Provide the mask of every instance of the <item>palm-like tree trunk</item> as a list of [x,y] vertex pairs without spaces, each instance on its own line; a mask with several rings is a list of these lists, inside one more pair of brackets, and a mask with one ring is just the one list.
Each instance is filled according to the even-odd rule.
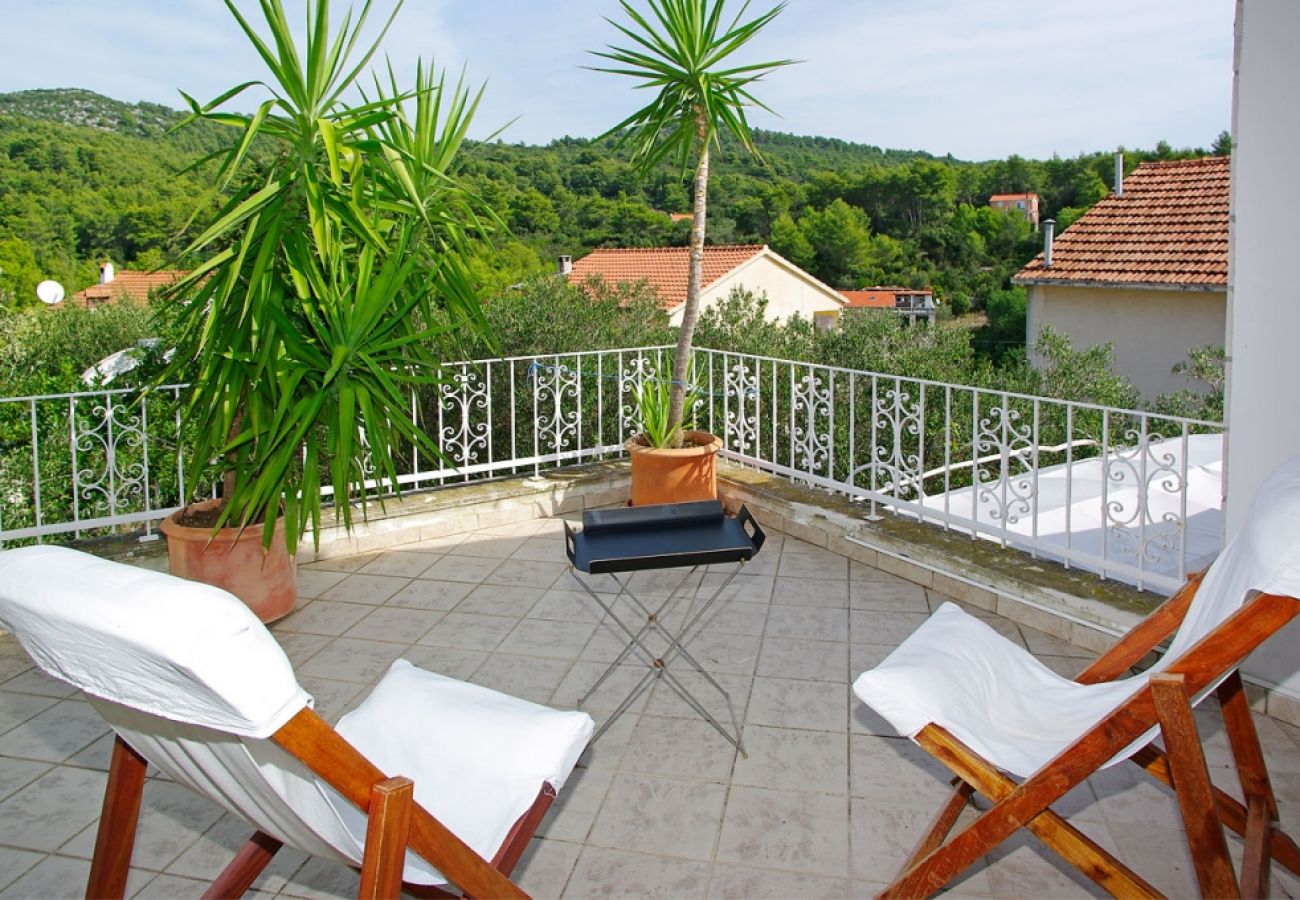
[[[690,241],[688,286],[678,338],[672,374],[669,415],[669,426],[672,430],[683,421],[687,382],[691,369],[691,351],[699,313],[707,204],[707,191],[710,160],[709,123],[706,111],[698,107],[695,114],[697,163],[693,189],[693,218]],[[679,432],[673,443],[676,448],[682,445],[683,435]]]

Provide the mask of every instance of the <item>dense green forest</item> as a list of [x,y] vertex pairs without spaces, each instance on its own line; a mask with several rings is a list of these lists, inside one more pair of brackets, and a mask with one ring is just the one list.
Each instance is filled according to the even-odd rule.
[[[709,236],[712,243],[765,243],[836,288],[895,283],[932,287],[954,312],[985,308],[1016,270],[1039,249],[1039,239],[1022,218],[986,207],[992,193],[1037,191],[1044,215],[1065,226],[1107,193],[1114,169],[1110,150],[1043,161],[1020,158],[975,162],[834,140],[758,131],[759,162],[723,143],[711,182]],[[72,291],[95,281],[98,258],[139,270],[186,262],[172,258],[220,199],[206,194],[210,174],[189,169],[230,135],[210,122],[171,131],[183,114],[154,104],[126,104],[80,90],[42,90],[0,95],[0,303],[16,307],[34,304],[34,284],[53,277]],[[621,153],[586,139],[565,138],[540,147],[497,142],[468,146],[462,175],[499,213],[509,229],[480,251],[475,270],[484,297],[552,266],[556,254],[579,256],[595,247],[686,244],[688,223],[671,221],[670,213],[688,210],[687,179],[669,165],[638,179]],[[1209,149],[1126,151],[1129,169],[1142,160],[1225,152],[1226,134]]]

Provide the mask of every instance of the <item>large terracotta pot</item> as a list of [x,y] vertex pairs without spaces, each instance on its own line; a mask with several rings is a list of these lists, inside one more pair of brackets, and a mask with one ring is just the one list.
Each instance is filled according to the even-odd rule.
[[[270,550],[263,550],[263,525],[248,526],[241,534],[237,528],[222,528],[214,537],[211,528],[185,526],[178,523],[179,511],[162,522],[161,529],[167,538],[170,571],[173,575],[221,587],[238,597],[266,624],[285,616],[293,610],[296,598],[296,558],[289,555],[284,537],[284,518],[277,520]],[[210,508],[218,504],[218,499],[195,504],[198,508]]]
[[688,431],[685,435],[684,446],[679,449],[657,449],[650,446],[641,435],[624,443],[631,460],[632,495],[630,504],[637,506],[713,499],[717,499],[716,466],[716,455],[722,447],[722,441],[705,431]]

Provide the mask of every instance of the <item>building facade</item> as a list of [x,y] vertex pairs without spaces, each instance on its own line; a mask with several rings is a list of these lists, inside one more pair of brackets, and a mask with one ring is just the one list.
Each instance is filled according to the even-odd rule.
[[1114,347],[1114,370],[1129,379],[1147,399],[1177,390],[1202,387],[1172,369],[1194,349],[1210,345],[1225,347],[1230,159],[1226,156],[1200,159],[1144,163],[1059,237],[1053,235],[1052,222],[1045,223],[1045,250],[1011,280],[1028,288],[1027,341],[1030,349],[1045,326],[1067,335],[1077,350],[1109,342]]
[[[700,305],[701,311],[725,299],[737,288],[767,297],[766,315],[771,321],[785,320],[797,314],[824,328],[834,324],[846,302],[842,295],[764,245],[723,245],[705,247]],[[602,248],[574,262],[566,275],[572,283],[581,284],[594,277],[612,284],[646,282],[658,295],[672,325],[681,325],[689,273],[689,249],[684,247],[668,248]]]

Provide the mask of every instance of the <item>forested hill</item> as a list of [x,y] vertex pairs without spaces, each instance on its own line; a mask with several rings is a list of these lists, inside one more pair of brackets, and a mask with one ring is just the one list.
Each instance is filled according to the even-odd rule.
[[[713,243],[765,243],[835,287],[888,283],[933,286],[953,307],[980,306],[1038,249],[1039,240],[1021,218],[987,208],[989,194],[1033,190],[1042,197],[1043,214],[1065,225],[1107,193],[1114,166],[1109,150],[1041,162],[1018,157],[974,163],[919,152],[761,131],[755,136],[762,163],[724,141],[711,178],[709,238]],[[72,290],[93,282],[99,257],[138,269],[160,266],[198,230],[217,199],[208,197],[205,174],[184,169],[230,136],[229,130],[207,122],[169,132],[183,114],[151,103],[126,104],[82,90],[58,89],[0,95],[0,302],[27,304],[36,281],[53,276]],[[666,164],[646,178],[635,177],[624,154],[586,139],[564,138],[542,147],[493,142],[464,149],[462,176],[498,210],[511,231],[481,251],[475,268],[485,295],[551,265],[556,254],[580,255],[595,247],[685,244],[689,225],[668,215],[689,210],[688,179]],[[1129,169],[1142,159],[1205,154],[1203,149],[1177,151],[1164,146],[1125,154]],[[206,205],[191,222],[196,202]]]

